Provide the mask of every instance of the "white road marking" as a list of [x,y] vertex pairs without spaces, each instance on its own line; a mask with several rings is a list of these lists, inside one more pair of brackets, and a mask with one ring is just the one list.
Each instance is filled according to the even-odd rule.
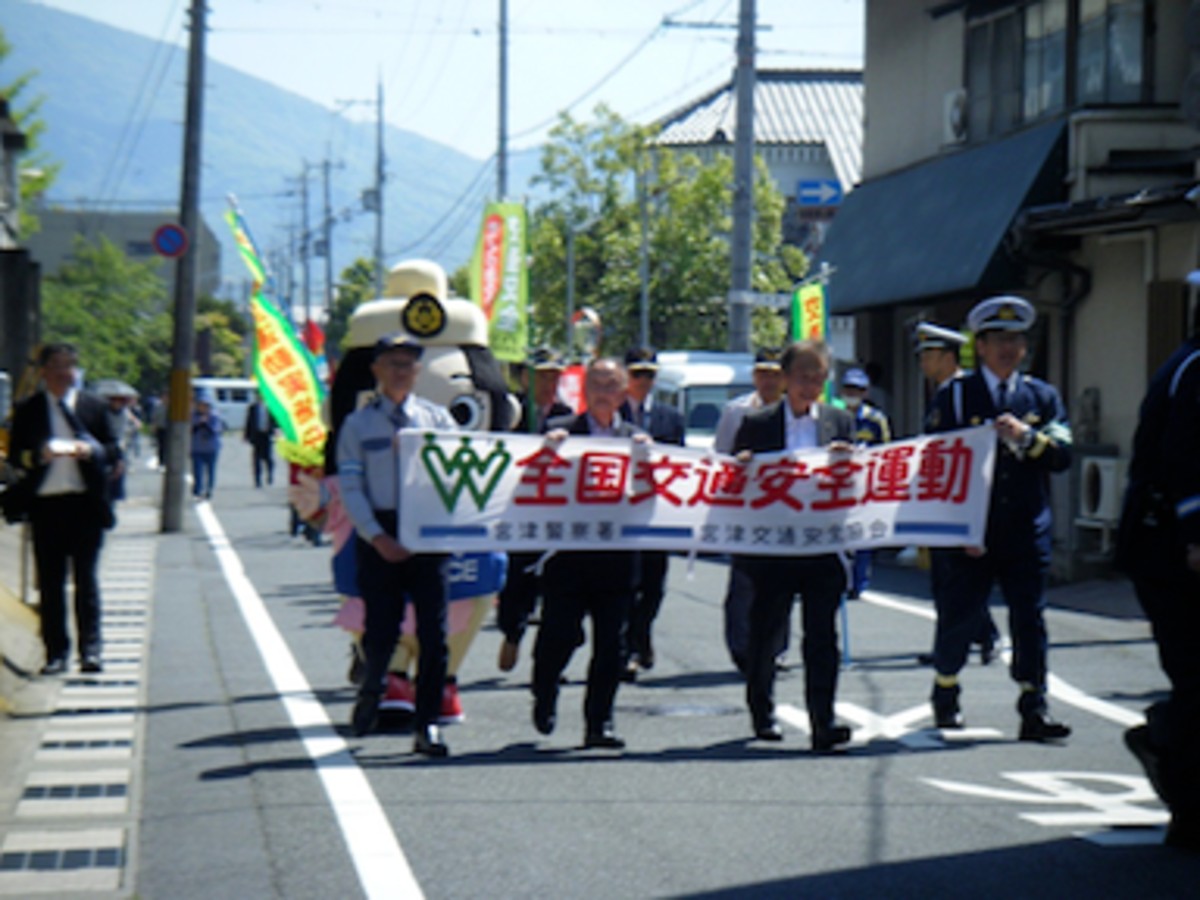
[[[1062,702],[1126,727],[1136,726],[1145,722],[1145,715],[1090,695],[1054,674],[1047,674],[1047,689],[1050,696]],[[891,594],[870,589],[860,594],[860,599],[873,605],[936,621],[936,614],[930,607],[916,604]],[[1007,649],[1002,655],[1003,660],[1008,663],[1012,652]]]
[[424,896],[390,824],[360,767],[317,699],[231,545],[208,501],[194,506],[248,628],[257,645],[272,682],[317,771],[339,825],[365,894],[372,898],[420,898]]

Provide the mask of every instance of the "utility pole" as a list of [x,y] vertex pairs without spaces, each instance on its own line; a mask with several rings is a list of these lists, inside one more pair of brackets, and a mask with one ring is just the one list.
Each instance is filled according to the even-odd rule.
[[311,238],[309,220],[308,180],[309,165],[304,163],[300,177],[301,187],[301,224],[300,247],[302,274],[302,284],[304,319],[306,323],[311,317],[311,272],[310,268],[311,246]]
[[503,202],[508,195],[507,174],[507,45],[508,41],[507,30],[507,0],[500,0],[499,37],[499,100],[498,123],[497,172],[497,200]]
[[380,76],[377,83],[376,161],[375,200],[376,223],[374,248],[375,266],[375,283],[374,298],[383,297],[384,271],[384,186],[386,178],[385,164],[383,84]]
[[648,239],[649,223],[647,189],[647,173],[644,168],[639,168],[637,175],[638,198],[640,218],[640,233],[639,278],[641,287],[640,294],[640,347],[650,347],[649,330],[649,243]]
[[327,155],[322,165],[323,177],[323,194],[324,210],[323,233],[326,283],[325,288],[325,302],[326,316],[332,308],[334,288],[332,250],[332,216],[330,192],[330,175],[331,163]]
[[733,227],[731,245],[731,288],[729,294],[729,350],[736,352],[750,351],[751,271],[752,253],[754,124],[755,58],[755,0],[739,0],[739,22],[737,42],[736,97],[736,113],[734,157]]
[[203,101],[205,61],[206,11],[204,0],[191,0],[190,28],[180,216],[180,223],[189,238],[189,246],[178,261],[175,288],[173,346],[168,409],[167,470],[164,479],[161,526],[163,533],[177,532],[182,528],[183,508],[185,493],[185,466],[188,450],[195,309],[199,227],[199,202],[201,167]]

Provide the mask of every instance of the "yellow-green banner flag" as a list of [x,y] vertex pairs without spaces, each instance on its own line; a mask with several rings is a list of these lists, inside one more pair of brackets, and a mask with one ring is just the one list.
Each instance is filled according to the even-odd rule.
[[[824,282],[817,281],[800,287],[794,292],[792,306],[792,332],[793,340],[818,340],[827,342],[829,338],[828,314]],[[831,400],[833,392],[831,383],[827,381],[822,399],[827,402]]]
[[514,203],[493,203],[486,206],[470,269],[472,299],[482,308],[489,324],[489,344],[494,355],[501,360],[519,362],[525,360],[528,341],[528,276],[526,262],[526,215],[523,205]]

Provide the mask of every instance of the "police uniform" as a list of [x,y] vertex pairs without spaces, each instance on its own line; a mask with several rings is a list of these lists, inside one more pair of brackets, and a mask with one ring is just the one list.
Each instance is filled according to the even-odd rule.
[[[963,370],[957,366],[960,351],[967,338],[962,332],[926,321],[918,323],[914,331],[914,352],[919,358],[924,350],[938,350],[953,353],[956,362],[956,371],[949,377],[932,384],[932,393],[929,397],[926,414],[930,413],[937,391],[955,378],[964,375]],[[995,656],[996,644],[1000,635],[989,608],[986,604],[980,612],[980,618],[974,642],[979,645],[981,661],[984,665],[990,664]],[[939,604],[938,597],[943,591],[947,563],[958,551],[945,548],[928,548],[930,569],[931,593],[936,609]],[[919,654],[918,659],[923,665],[933,665],[933,652]]]
[[[889,442],[892,437],[890,423],[887,416],[863,397],[857,407],[851,407],[855,415],[854,428],[854,442],[866,445],[876,445]],[[869,585],[873,554],[872,550],[864,549],[853,552],[853,569],[849,597],[854,600]],[[866,391],[870,388],[870,380],[863,369],[851,368],[843,375],[842,386],[856,388]]]
[[[1002,382],[982,364],[976,372],[956,377],[938,392],[926,423],[926,432],[942,432],[992,422],[1007,411],[1030,427],[1021,447],[1000,441],[994,471],[983,556],[972,557],[962,550],[953,550],[944,570],[944,593],[939,603],[934,656],[936,675],[932,697],[935,721],[939,727],[961,727],[958,678],[993,585],[998,582],[1010,613],[1013,653],[1010,674],[1021,687],[1018,709],[1022,719],[1020,739],[1037,741],[1066,738],[1070,729],[1046,716],[1047,636],[1044,618],[1044,581],[1051,557],[1050,474],[1068,469],[1071,458],[1071,436],[1064,407],[1055,388],[1036,378],[1015,371]],[[991,331],[1026,332],[1036,317],[1031,304],[1017,297],[996,297],[979,303],[968,316],[970,327],[977,335]]]
[[[669,556],[666,551],[644,550],[636,554],[635,593],[624,654],[626,658],[625,679],[636,679],[637,666],[647,670],[653,668],[655,659],[651,633],[653,623],[659,612],[664,598]],[[628,397],[619,410],[622,419],[648,433],[655,443],[685,446],[685,418],[679,410],[671,406],[653,402],[653,394],[648,394],[642,403],[635,405]],[[625,363],[631,378],[638,370],[658,373],[657,355],[651,348],[636,348],[626,352]]]
[[363,641],[365,672],[354,714],[353,727],[359,735],[369,731],[385,687],[387,668],[398,638],[406,600],[412,601],[416,614],[420,653],[415,718],[417,734],[438,721],[447,667],[446,622],[447,587],[445,554],[417,554],[395,564],[384,560],[370,542],[381,534],[398,535],[398,518],[403,508],[398,468],[398,430],[407,427],[457,431],[457,424],[445,409],[410,393],[400,405],[381,395],[344,419],[337,442],[337,466],[343,506],[355,526],[357,581],[366,608]]
[[1161,664],[1173,687],[1168,701],[1152,706],[1147,715],[1148,725],[1127,731],[1126,743],[1138,755],[1173,815],[1165,842],[1187,849],[1200,850],[1200,585],[1200,574],[1186,565],[1188,546],[1200,547],[1200,333],[1194,333],[1153,376],[1141,406],[1129,470],[1129,483],[1118,535],[1118,564],[1130,575],[1159,647]]

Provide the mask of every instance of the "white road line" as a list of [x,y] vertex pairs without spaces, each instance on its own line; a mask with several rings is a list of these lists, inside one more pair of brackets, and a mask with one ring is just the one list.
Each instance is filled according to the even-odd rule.
[[[1127,728],[1145,723],[1145,715],[1090,695],[1054,674],[1048,674],[1047,681],[1048,694],[1058,700]],[[873,605],[936,621],[936,614],[930,606],[916,604],[895,595],[870,589],[860,594],[860,599]],[[1004,662],[1009,662],[1009,652],[1004,652]]]
[[342,738],[337,734],[249,578],[208,502],[199,502],[194,507],[276,689],[294,727],[301,733],[303,744],[320,777],[366,896],[373,898],[420,898],[424,895],[384,813],[365,776]]

